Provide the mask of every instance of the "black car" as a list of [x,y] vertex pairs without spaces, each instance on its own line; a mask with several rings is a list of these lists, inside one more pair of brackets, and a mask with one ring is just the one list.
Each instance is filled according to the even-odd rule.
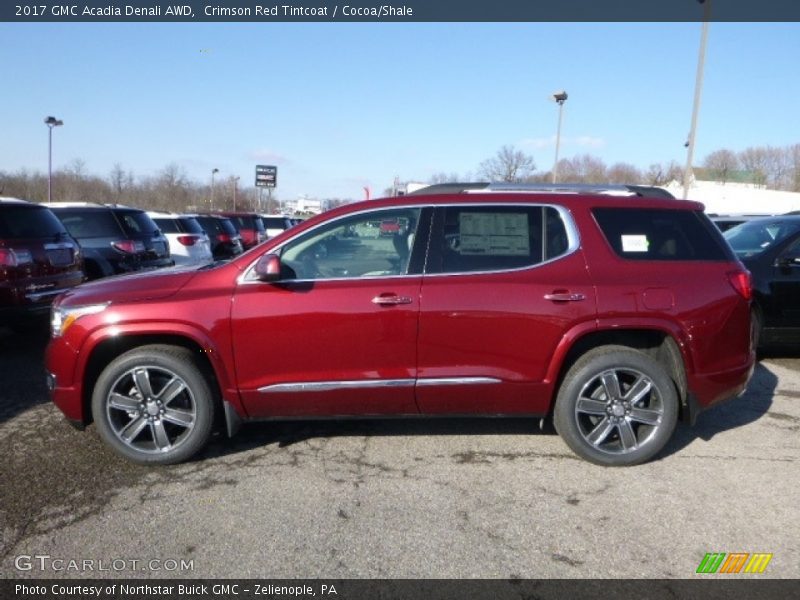
[[200,214],[198,215],[193,215],[198,222],[207,234],[211,242],[211,248],[214,259],[228,259],[237,256],[243,252],[242,238],[238,231],[230,219],[219,215],[209,214]]
[[46,314],[53,299],[59,294],[79,284],[84,280],[83,263],[79,245],[68,233],[52,212],[42,205],[17,199],[0,197],[0,325],[23,326],[26,317]]
[[778,216],[751,220],[725,231],[724,236],[739,258],[753,275],[753,323],[759,347],[800,343],[800,215],[794,216]]
[[152,220],[143,210],[119,205],[107,205],[88,203],[53,203],[48,205],[83,249],[87,278],[92,279],[146,269],[173,266],[168,241]]

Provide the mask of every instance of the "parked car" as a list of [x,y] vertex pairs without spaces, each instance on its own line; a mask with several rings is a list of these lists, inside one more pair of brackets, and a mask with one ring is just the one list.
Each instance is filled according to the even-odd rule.
[[267,236],[264,224],[260,215],[254,213],[238,212],[220,212],[221,215],[229,218],[241,236],[243,248],[246,250],[266,240]]
[[194,217],[167,212],[149,211],[148,215],[168,241],[171,256],[176,265],[201,265],[213,261],[209,237]]
[[49,209],[41,205],[14,198],[0,197],[0,324],[15,326],[26,324],[25,317],[46,314],[54,297],[84,281],[83,262],[79,246]]
[[732,214],[728,215],[714,214],[709,214],[710,218],[720,231],[724,232],[738,225],[752,220],[769,216],[765,214]]
[[295,225],[295,224],[291,218],[285,215],[261,215],[265,228],[265,232],[268,240],[269,239],[276,236]]
[[241,236],[231,221],[226,217],[213,214],[200,214],[198,215],[192,215],[201,226],[208,236],[211,244],[212,255],[215,260],[222,260],[231,258],[241,254],[244,250]]
[[726,231],[724,235],[727,241],[752,275],[753,281],[754,328],[758,345],[763,348],[775,345],[800,344],[800,215],[786,215],[750,220]]
[[121,205],[108,205],[86,202],[55,202],[47,205],[61,221],[71,236],[79,242],[83,250],[87,278],[92,279],[144,270],[173,266],[168,241],[144,210]]
[[[163,273],[81,287],[60,297],[53,308],[52,335],[46,362],[54,402],[78,427],[94,421],[101,438],[120,455],[140,463],[175,463],[195,455],[208,441],[216,421],[223,421],[230,436],[244,420],[403,415],[507,415],[552,418],[559,433],[576,454],[599,465],[632,465],[651,459],[665,447],[679,418],[692,424],[698,413],[744,391],[756,360],[751,337],[749,274],[695,201],[582,193],[509,193],[487,189],[480,193],[412,196],[349,204],[310,219],[292,235],[286,234],[226,263],[193,272]],[[392,238],[349,235],[384,220],[407,224]]]

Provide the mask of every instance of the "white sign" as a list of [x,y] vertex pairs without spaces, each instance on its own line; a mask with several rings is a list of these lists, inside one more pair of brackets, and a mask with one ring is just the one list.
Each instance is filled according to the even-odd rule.
[[530,245],[528,223],[528,215],[524,213],[474,213],[462,212],[459,216],[460,238],[460,254],[465,255],[511,256],[530,256]]
[[623,252],[635,252],[637,253],[642,252],[646,253],[649,249],[649,242],[646,235],[622,235],[621,238]]

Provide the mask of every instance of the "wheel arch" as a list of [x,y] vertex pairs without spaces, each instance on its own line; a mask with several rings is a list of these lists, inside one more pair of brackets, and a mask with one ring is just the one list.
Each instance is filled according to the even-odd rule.
[[556,353],[556,358],[547,377],[553,382],[553,396],[551,400],[550,411],[552,413],[557,395],[566,374],[579,358],[595,348],[612,345],[628,347],[642,352],[664,366],[675,385],[680,402],[680,420],[691,421],[694,410],[688,385],[687,374],[691,366],[679,333],[667,327],[654,325],[647,326],[631,325],[620,327],[608,327],[582,332],[571,338],[565,338]]
[[237,408],[241,410],[238,400],[238,394],[232,399],[230,393],[226,393],[232,380],[228,375],[215,348],[209,344],[207,339],[184,332],[151,332],[135,331],[113,335],[95,334],[82,371],[81,388],[81,401],[84,425],[92,422],[91,407],[92,393],[98,378],[105,367],[117,357],[131,350],[147,345],[165,345],[186,348],[196,356],[197,363],[205,374],[219,402],[217,414],[224,415],[223,406],[224,401],[233,401]]

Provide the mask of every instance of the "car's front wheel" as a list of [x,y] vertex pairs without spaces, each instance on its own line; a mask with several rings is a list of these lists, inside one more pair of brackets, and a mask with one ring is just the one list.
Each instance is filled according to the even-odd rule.
[[209,440],[214,419],[214,396],[210,385],[192,352],[184,348],[151,344],[135,349],[119,356],[104,369],[96,382],[92,399],[92,413],[99,434],[114,450],[129,460],[145,464],[173,464],[186,460],[201,450]]
[[559,434],[576,454],[594,463],[606,466],[626,466],[645,462],[661,451],[671,437],[677,422],[679,402],[674,383],[664,368],[652,358],[642,352],[622,346],[605,346],[590,351],[578,360],[568,371],[559,390],[554,411],[554,424]]

